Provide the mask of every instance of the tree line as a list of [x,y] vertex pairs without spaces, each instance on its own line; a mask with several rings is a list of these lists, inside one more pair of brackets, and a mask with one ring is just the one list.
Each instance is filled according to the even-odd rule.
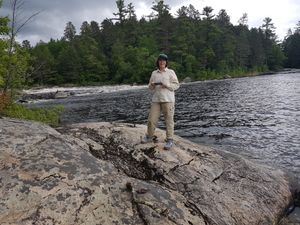
[[278,42],[272,18],[266,17],[259,28],[249,28],[247,24],[247,14],[243,14],[237,25],[233,25],[228,14],[224,9],[215,14],[213,9],[208,6],[203,8],[201,12],[192,5],[182,7],[176,12],[176,16],[171,15],[169,6],[160,1],[152,4],[152,14],[137,20],[133,3],[126,5],[124,0],[116,0],[116,11],[113,18],[108,18],[99,23],[95,21],[84,21],[78,31],[71,21],[67,23],[61,38],[56,40],[52,39],[47,43],[41,41],[33,47],[27,39],[20,44],[15,41],[15,35],[9,25],[9,17],[0,17],[0,87],[4,90],[22,85],[54,85],[71,84],[80,85],[134,83],[140,84],[147,83],[151,72],[155,67],[155,61],[158,53],[166,53],[170,59],[169,66],[175,70],[180,80],[189,77],[195,80],[215,79],[227,76],[240,76],[244,74],[252,74],[269,71],[275,71],[285,67],[300,68],[300,21],[294,30],[290,30],[287,36],[282,43]]

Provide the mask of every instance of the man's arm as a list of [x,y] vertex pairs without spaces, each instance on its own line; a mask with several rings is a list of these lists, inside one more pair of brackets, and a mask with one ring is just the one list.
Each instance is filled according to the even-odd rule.
[[170,77],[170,83],[168,84],[163,84],[163,87],[167,88],[171,91],[175,91],[180,87],[177,76],[176,75],[174,71],[172,71]]
[[151,91],[152,90],[155,88],[155,84],[153,82],[153,73],[152,72],[149,82],[148,87]]

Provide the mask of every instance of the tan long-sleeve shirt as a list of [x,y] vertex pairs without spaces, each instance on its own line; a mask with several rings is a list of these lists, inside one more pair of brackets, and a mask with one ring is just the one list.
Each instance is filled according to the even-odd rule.
[[[153,94],[152,97],[152,102],[175,102],[175,95],[174,91],[178,89],[179,88],[179,84],[178,79],[175,73],[172,69],[165,68],[164,72],[159,70],[154,70],[151,75],[149,82],[149,87]],[[167,87],[163,87],[162,85],[156,85],[154,86],[150,84],[153,83],[161,83],[165,85]]]

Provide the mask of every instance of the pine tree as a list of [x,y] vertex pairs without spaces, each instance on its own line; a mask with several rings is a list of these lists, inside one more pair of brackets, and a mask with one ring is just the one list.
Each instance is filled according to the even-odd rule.
[[51,84],[56,84],[55,79],[52,78],[52,74],[54,73],[53,68],[54,70],[54,65],[55,61],[53,56],[50,51],[47,44],[45,43],[38,43],[32,51],[31,53],[33,57],[32,57],[31,61],[32,60],[31,64],[33,69],[32,70],[30,74],[30,78],[31,82],[36,83],[40,85]]
[[[221,9],[215,17],[212,7],[206,6],[201,13],[192,5],[182,6],[177,12],[177,16],[173,17],[170,12],[171,8],[162,1],[155,1],[151,8],[153,12],[148,16],[137,20],[132,2],[126,6],[123,0],[116,1],[117,9],[116,18],[106,19],[102,21],[100,25],[94,21],[90,22],[84,21],[81,26],[79,34],[77,34],[74,26],[70,21],[66,27],[62,40],[52,40],[48,43],[44,43],[48,48],[42,57],[41,49],[34,51],[24,45],[24,49],[29,49],[33,57],[43,59],[46,63],[43,71],[49,70],[49,78],[43,78],[43,82],[88,84],[109,82],[110,83],[144,83],[148,81],[148,75],[154,69],[157,55],[162,51],[170,56],[169,65],[177,72],[179,79],[189,76],[198,79],[206,79],[219,78],[226,74],[247,72],[248,70],[261,71],[280,68],[284,59],[281,48],[276,39],[275,28],[270,18],[266,18],[261,28],[249,29],[247,23],[247,13],[243,14],[237,25],[233,25],[226,11]],[[298,27],[286,40],[284,48],[288,58],[289,65],[297,65],[290,60],[298,55],[290,50],[297,47],[297,42],[290,37],[299,32]],[[49,51],[54,60],[44,60],[50,58]],[[33,67],[37,68],[39,64],[35,62]],[[41,82],[36,78],[34,82]]]
[[272,22],[272,18],[266,17],[263,22],[262,28],[264,35],[264,47],[266,55],[266,64],[270,70],[276,70],[282,66],[284,59],[284,57],[281,50],[280,51],[280,47],[277,43],[277,37],[275,31],[276,28]]
[[76,29],[72,22],[69,21],[66,25],[64,32],[64,34],[63,38],[68,41],[72,42],[75,38],[76,33]]
[[155,22],[156,24],[156,30],[155,32],[157,36],[157,42],[159,45],[159,51],[167,53],[170,52],[171,48],[171,39],[173,31],[172,22],[173,19],[170,13],[170,7],[162,2],[164,1],[159,1],[157,4],[152,6],[152,10],[154,10],[156,18]]
[[285,66],[289,68],[300,68],[300,21],[299,21],[296,26],[294,33],[291,32],[289,36],[284,40],[283,45],[284,52],[287,58],[286,61]]
[[118,12],[117,13],[113,13],[113,15],[117,16],[117,18],[113,18],[119,21],[121,23],[123,23],[125,20],[127,12],[126,7],[124,1],[125,0],[117,0],[116,2],[118,10]]

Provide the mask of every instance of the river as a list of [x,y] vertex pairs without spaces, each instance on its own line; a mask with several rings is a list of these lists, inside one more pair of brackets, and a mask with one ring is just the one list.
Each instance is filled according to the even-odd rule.
[[[180,89],[176,93],[175,133],[197,143],[203,144],[233,152],[255,161],[280,168],[289,172],[300,178],[300,73],[281,73],[269,75],[212,81],[196,82],[181,85]],[[58,99],[47,101],[31,103],[31,107],[41,107],[61,104],[65,106],[65,110],[61,116],[61,122],[65,124],[77,122],[88,122],[105,121],[126,122],[146,125],[151,96],[149,91],[145,88],[135,90],[130,90],[107,93],[98,93],[81,96],[71,96],[65,99]],[[164,128],[163,122],[159,121],[159,127]]]

